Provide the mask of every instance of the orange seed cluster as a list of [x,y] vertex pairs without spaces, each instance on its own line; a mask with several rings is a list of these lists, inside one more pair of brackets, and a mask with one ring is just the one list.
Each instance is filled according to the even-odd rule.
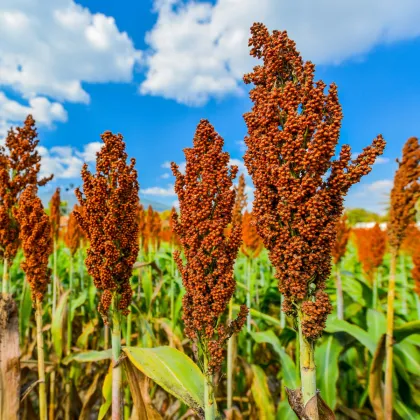
[[347,223],[347,215],[343,215],[340,219],[337,224],[337,230],[336,239],[334,245],[332,249],[332,255],[334,264],[338,264],[344,256],[346,252],[347,245],[351,231],[351,227]]
[[49,218],[45,212],[41,201],[37,195],[37,187],[34,185],[29,185],[22,193],[19,200],[18,207],[14,209],[14,214],[20,226],[20,230],[19,234],[25,258],[22,264],[22,268],[30,285],[33,303],[36,300],[41,301],[46,292],[48,284],[50,279],[51,271],[48,267],[49,257],[52,252],[52,243],[51,226]]
[[352,184],[359,182],[361,177],[369,173],[376,157],[384,152],[385,142],[380,134],[356,159],[352,160],[350,146],[342,146],[338,159],[332,161],[339,138],[342,116],[336,85],[331,84],[328,94],[324,93],[326,85],[321,81],[314,82],[315,65],[310,62],[304,63],[293,42],[288,37],[286,32],[274,31],[271,36],[264,24],[256,23],[251,28],[250,48],[252,57],[263,58],[263,65],[254,67],[254,71],[244,76],[245,83],[252,83],[256,86],[250,91],[250,97],[254,104],[252,110],[244,115],[249,134],[245,139],[247,150],[243,159],[255,186],[254,210],[258,231],[269,254],[270,259],[275,268],[280,290],[285,298],[283,310],[296,317],[299,306],[303,310],[302,331],[307,338],[316,339],[323,331],[328,313],[332,310],[327,296],[323,290],[331,269],[331,253],[335,242],[337,222],[343,211],[343,199]]
[[194,147],[184,149],[186,160],[186,168],[185,175],[181,174],[176,164],[172,162],[172,170],[176,178],[175,188],[180,204],[180,217],[176,212],[172,213],[174,229],[180,240],[186,259],[186,265],[182,262],[179,251],[174,251],[174,257],[182,277],[186,292],[183,300],[185,331],[190,338],[206,342],[209,359],[209,370],[214,371],[220,368],[223,358],[223,349],[228,337],[241,329],[246,319],[247,308],[243,305],[238,319],[225,326],[218,322],[234,292],[236,284],[233,275],[233,267],[241,242],[241,224],[234,224],[229,236],[226,236],[225,229],[232,221],[232,215],[235,199],[235,192],[232,182],[237,173],[237,167],[233,166],[229,167],[229,153],[222,152],[223,140],[207,120],[201,120],[194,135]]
[[131,158],[131,164],[126,164],[127,156],[122,134],[115,135],[107,131],[100,136],[104,144],[97,154],[96,165],[96,174],[90,174],[86,163],[82,168],[83,194],[77,187],[76,194],[83,211],[75,210],[74,215],[91,243],[87,251],[86,265],[89,273],[93,278],[95,286],[102,291],[101,301],[98,308],[106,323],[108,311],[113,299],[117,299],[119,309],[127,315],[132,296],[132,290],[129,282],[132,272],[132,267],[136,260],[139,248],[138,241],[138,211],[139,199],[138,195],[139,187],[137,179],[137,172],[134,168],[135,160]]

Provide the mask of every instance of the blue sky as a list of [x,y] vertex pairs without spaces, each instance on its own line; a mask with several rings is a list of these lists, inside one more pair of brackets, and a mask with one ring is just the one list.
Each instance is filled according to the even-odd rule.
[[[337,84],[344,115],[340,144],[348,143],[357,154],[381,132],[388,143],[384,155],[363,182],[353,187],[347,198],[347,205],[383,212],[396,166],[395,161],[408,137],[420,135],[420,80],[418,76],[420,61],[420,3],[414,0],[324,1],[316,3],[306,0],[294,4],[281,0],[221,0],[209,1],[145,0],[130,1],[88,0],[77,2],[70,0],[3,0],[0,4],[0,139],[11,125],[20,124],[30,111],[38,122],[44,172],[55,172],[55,180],[43,192],[44,196],[50,195],[54,187],[80,184],[79,172],[83,161],[93,162],[102,131],[108,130],[123,133],[129,156],[136,157],[142,198],[170,206],[177,200],[173,192],[173,177],[166,164],[171,161],[184,162],[183,148],[190,146],[196,126],[201,118],[208,118],[225,140],[225,148],[235,163],[241,164],[246,127],[242,116],[252,105],[248,97],[249,87],[243,84],[241,76],[259,62],[249,54],[247,45],[251,23],[260,20],[270,29],[287,30],[305,59],[311,59],[317,66],[317,78]],[[252,198],[251,180],[247,178],[249,193]]]

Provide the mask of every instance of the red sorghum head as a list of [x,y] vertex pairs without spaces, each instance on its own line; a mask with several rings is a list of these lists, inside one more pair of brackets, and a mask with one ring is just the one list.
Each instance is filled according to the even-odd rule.
[[42,300],[47,288],[50,279],[51,271],[48,267],[49,257],[52,252],[52,243],[51,226],[49,218],[45,212],[41,201],[37,195],[37,187],[34,185],[29,185],[23,192],[19,199],[18,207],[14,209],[14,214],[20,226],[20,230],[19,234],[25,259],[22,264],[22,268],[30,285],[33,302]]
[[237,167],[233,166],[229,167],[229,154],[222,151],[223,140],[207,120],[201,120],[194,135],[194,147],[185,149],[186,167],[185,175],[181,174],[176,164],[172,163],[172,171],[176,177],[175,188],[180,204],[180,217],[176,212],[172,213],[174,229],[180,240],[186,259],[185,266],[182,262],[179,252],[175,251],[174,256],[183,280],[186,291],[183,301],[184,313],[183,317],[186,327],[186,333],[190,338],[207,343],[207,348],[202,349],[209,355],[209,371],[215,371],[221,366],[224,345],[228,338],[244,325],[248,309],[243,305],[238,319],[226,327],[218,322],[235,290],[235,281],[233,275],[233,267],[241,241],[241,224],[235,224],[230,232],[230,236],[226,236],[225,229],[232,221],[232,215],[235,199],[235,192],[232,182],[237,172]]
[[83,238],[83,234],[78,222],[75,216],[75,211],[80,211],[80,207],[76,204],[73,210],[70,214],[68,219],[66,232],[65,233],[64,240],[72,256],[74,256],[76,252],[79,248],[81,244]]
[[334,245],[332,249],[332,255],[334,264],[338,264],[342,259],[345,255],[348,241],[350,235],[351,229],[347,222],[347,215],[344,214],[340,219],[337,224],[336,232],[337,230],[336,239]]
[[397,160],[399,166],[395,174],[393,187],[391,191],[391,200],[390,217],[388,225],[388,233],[390,245],[394,251],[398,251],[406,233],[407,228],[414,220],[416,210],[415,205],[420,196],[420,147],[418,139],[415,136],[408,139],[403,148],[403,155],[401,161]]
[[50,204],[50,218],[52,229],[53,240],[56,241],[58,240],[60,228],[60,221],[61,215],[60,206],[61,202],[60,193],[60,188],[57,188],[54,193],[51,199]]
[[336,236],[336,225],[343,211],[343,199],[352,184],[359,182],[361,177],[369,173],[376,157],[382,154],[385,144],[381,135],[355,159],[351,161],[351,151],[349,145],[344,145],[337,160],[333,160],[338,142],[342,116],[336,85],[331,84],[328,94],[323,93],[326,86],[322,81],[314,82],[315,65],[310,62],[304,63],[293,42],[288,37],[286,32],[274,31],[271,36],[264,24],[256,23],[251,27],[251,56],[264,59],[263,65],[254,67],[254,71],[244,76],[245,83],[252,83],[256,86],[250,91],[250,97],[254,104],[252,111],[244,115],[249,134],[245,139],[247,150],[243,159],[255,186],[253,207],[259,233],[275,268],[280,290],[285,296],[284,310],[296,317],[299,307],[303,311],[302,330],[306,338],[316,339],[323,331],[328,313],[332,310],[327,296],[323,290],[331,269],[331,254]]
[[35,122],[31,115],[28,115],[23,126],[9,131],[5,140],[5,147],[0,147],[0,257],[4,257],[11,261],[16,255],[19,245],[19,227],[13,215],[13,208],[17,206],[19,196],[28,185],[45,185],[48,181],[52,179],[53,175],[38,181],[37,177],[40,170],[40,163],[41,157],[35,149],[39,142],[35,126]]
[[100,301],[99,310],[106,323],[108,311],[113,299],[117,299],[119,309],[126,315],[131,301],[132,291],[129,281],[132,273],[132,267],[137,258],[138,250],[138,206],[139,202],[138,193],[139,188],[134,158],[128,166],[122,134],[114,135],[109,130],[101,135],[104,144],[97,154],[96,165],[96,174],[90,174],[86,163],[82,169],[83,193],[76,188],[76,195],[84,211],[74,210],[75,216],[90,242],[90,246],[87,251],[86,265],[89,273],[93,278],[95,286],[103,292]]

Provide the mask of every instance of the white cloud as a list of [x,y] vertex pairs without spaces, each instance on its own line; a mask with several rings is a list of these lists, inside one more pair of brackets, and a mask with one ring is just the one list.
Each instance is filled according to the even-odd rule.
[[55,146],[50,149],[48,149],[42,146],[38,146],[38,150],[41,156],[41,169],[40,176],[43,177],[54,173],[54,179],[68,179],[79,178],[82,167],[85,162],[89,163],[96,159],[91,159],[90,151],[97,149],[101,144],[97,142],[85,144],[83,152],[69,146]]
[[167,179],[171,176],[170,175],[169,173],[165,173],[161,175],[160,178],[163,179]]
[[150,187],[145,189],[141,189],[140,192],[141,194],[146,195],[161,196],[165,197],[172,196],[176,196],[176,194],[174,190],[174,185],[168,184],[166,188],[160,187]]
[[248,41],[252,22],[264,22],[270,31],[275,29],[288,31],[305,60],[311,60],[317,64],[338,64],[347,59],[367,53],[376,45],[407,39],[420,35],[420,2],[416,0],[344,0],[337,2],[332,0],[288,2],[273,0],[219,0],[213,5],[209,2],[174,0],[155,0],[155,10],[158,15],[156,24],[145,38],[150,48],[146,57],[147,70],[146,78],[140,87],[140,93],[161,96],[189,105],[203,105],[211,97],[219,97],[229,94],[242,94],[241,81],[243,74],[252,70],[259,62],[249,55]]
[[28,100],[28,105],[24,105],[14,100],[8,98],[4,93],[0,91],[0,139],[6,135],[12,124],[21,124],[28,114],[32,114],[37,123],[51,128],[54,121],[58,121],[63,122],[67,121],[67,113],[60,103],[50,101],[44,97],[35,97]]
[[[120,32],[114,19],[99,13],[93,14],[86,8],[70,0],[2,0],[0,4],[0,138],[4,136],[10,125],[22,122],[28,113],[32,113],[36,122],[52,127],[52,122],[57,121],[66,122],[67,114],[61,102],[70,102],[89,103],[90,97],[84,87],[84,83],[131,82],[134,66],[141,61],[141,52],[135,49],[132,41],[125,32]],[[11,90],[19,96],[18,101],[7,98],[1,90],[3,86]]]
[[78,156],[82,158],[86,163],[95,162],[96,160],[96,156],[97,152],[99,152],[103,144],[104,143],[98,142],[92,142],[85,145],[84,144],[84,148],[83,152],[76,152]]
[[36,95],[46,95],[61,101],[89,102],[89,95],[84,89],[81,83],[116,82],[128,82],[132,80],[133,67],[141,58],[140,52],[135,49],[131,40],[125,32],[120,32],[114,19],[99,13],[93,14],[86,8],[70,0],[2,0],[0,7],[0,84],[9,86],[26,98]]
[[161,165],[161,168],[168,169],[172,168],[171,167],[171,162],[167,161],[165,162]]
[[180,206],[179,201],[180,200],[176,200],[172,202],[172,207],[175,207],[175,209],[179,209]]

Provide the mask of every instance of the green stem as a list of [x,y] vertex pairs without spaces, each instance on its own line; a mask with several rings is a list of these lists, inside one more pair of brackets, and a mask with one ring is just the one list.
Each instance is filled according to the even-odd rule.
[[216,420],[216,406],[214,397],[213,382],[213,376],[208,373],[208,360],[206,355],[204,355],[204,388],[205,420]]
[[372,307],[375,311],[377,309],[378,295],[378,286],[379,282],[380,270],[378,269],[373,279],[373,292],[372,303]]
[[391,258],[388,290],[387,313],[386,349],[385,381],[384,394],[384,415],[386,419],[392,419],[393,405],[393,345],[394,311],[395,289],[396,268],[398,253],[394,248],[391,252]]
[[403,315],[407,316],[408,314],[408,307],[407,302],[408,300],[407,295],[408,285],[406,269],[405,264],[405,258],[403,254],[401,254],[400,257],[400,269],[402,273],[402,291],[401,289],[402,311]]
[[283,301],[284,303],[284,298],[283,294],[280,294],[280,321],[281,329],[284,329],[286,326],[286,315],[282,309]]
[[68,305],[67,326],[67,354],[70,354],[71,350],[72,332],[72,325],[71,314],[72,306],[71,308],[72,300],[73,276],[73,257],[74,256],[70,255],[70,263],[69,284],[69,290]]
[[53,295],[52,310],[52,314],[54,315],[56,310],[57,296],[57,286],[58,288],[57,281],[57,242],[54,238],[54,240],[53,265]]
[[122,400],[121,396],[122,380],[122,373],[121,366],[117,364],[120,356],[121,350],[121,331],[120,316],[117,303],[114,298],[113,306],[112,327],[112,362],[113,366],[112,377],[112,420],[121,420],[121,414]]
[[420,297],[416,294],[415,293],[415,298],[417,310],[417,312],[418,316],[417,314],[418,319],[420,319]]
[[[131,396],[129,388],[126,387],[124,391],[125,398],[124,411],[124,419],[127,420],[130,418],[130,402]],[[129,313],[127,316],[126,337],[126,345],[127,347],[131,346],[132,324],[132,312],[131,309]]]
[[[251,262],[249,258],[247,258],[246,269],[246,275],[247,293],[246,298],[247,306],[250,310],[251,308]],[[247,347],[247,357],[248,363],[251,363],[252,354],[252,342],[250,338],[251,328],[251,311],[249,311],[247,317],[247,330],[248,334]]]
[[9,280],[8,263],[8,259],[6,258],[4,258],[3,263],[3,269],[2,286],[2,290],[3,294],[8,294],[9,284],[8,286]]
[[[316,398],[316,370],[314,356],[314,342],[306,339],[302,332],[302,314],[300,311],[298,319],[300,354],[300,369],[301,381],[302,399],[304,408],[310,400],[314,397]],[[311,405],[311,412],[306,414],[309,420],[319,420],[319,417],[317,404],[317,400],[315,398],[315,404]]]
[[340,262],[336,264],[336,281],[337,303],[337,317],[340,321],[344,319],[344,301],[342,284],[341,273],[341,266]]
[[43,335],[42,328],[43,330],[42,313],[42,303],[38,298],[36,301],[36,315],[37,337],[38,366],[38,376],[39,382],[38,386],[39,394],[39,406],[40,420],[47,420],[47,404],[46,395],[45,372],[44,345]]
[[[227,357],[227,409],[230,410],[233,404],[233,341],[234,337],[233,336],[228,340]],[[233,296],[229,303],[229,321],[232,321],[233,315]]]

